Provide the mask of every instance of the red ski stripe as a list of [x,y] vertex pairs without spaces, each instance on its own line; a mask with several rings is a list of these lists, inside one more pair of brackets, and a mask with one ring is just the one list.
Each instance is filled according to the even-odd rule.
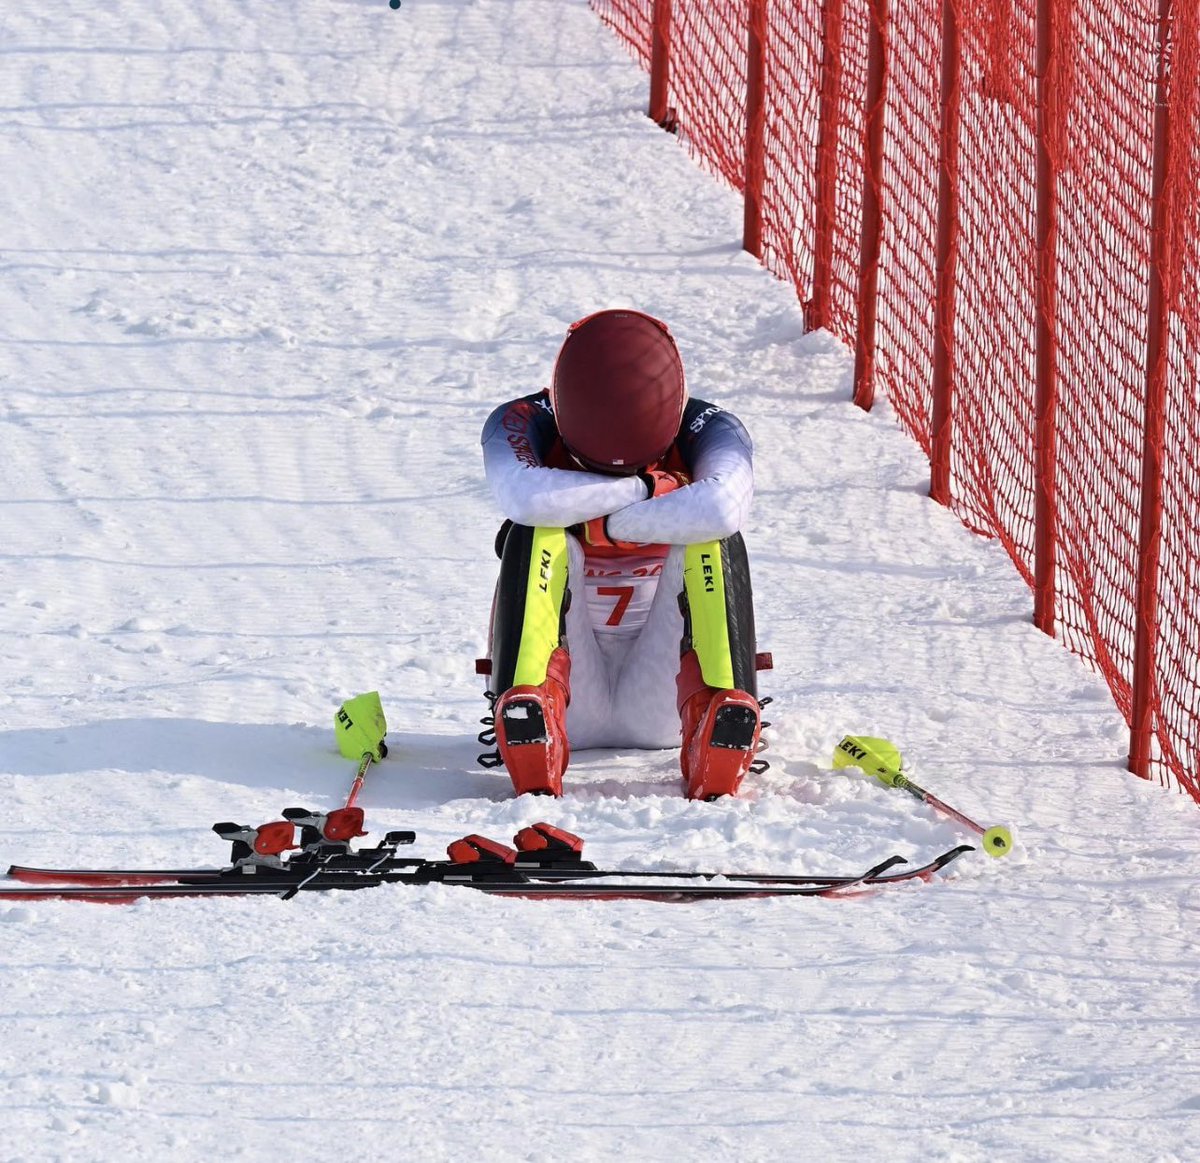
[[[74,884],[84,886],[95,886],[148,885],[177,882],[181,877],[202,878],[207,874],[207,870],[188,869],[143,871],[133,870],[95,870],[47,869],[13,865],[8,869],[8,875],[11,879],[30,884]],[[214,869],[211,874],[214,878],[219,874]]]

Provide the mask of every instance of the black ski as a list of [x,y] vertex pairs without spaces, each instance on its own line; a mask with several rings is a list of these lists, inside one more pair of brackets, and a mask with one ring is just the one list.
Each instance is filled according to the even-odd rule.
[[[842,887],[863,882],[861,877],[850,875],[816,875],[682,871],[599,869],[585,862],[575,865],[557,865],[523,861],[520,853],[510,869],[534,881],[578,881],[611,878],[632,878],[641,880],[726,881],[741,884]],[[174,883],[193,884],[231,879],[232,868],[128,869],[59,869],[12,865],[8,871],[9,878],[31,885],[70,885],[78,887],[130,887]],[[290,886],[309,872],[354,872],[383,875],[429,865],[440,868],[443,862],[379,857],[373,848],[308,863],[298,857],[278,866],[258,865],[253,874],[263,880]],[[973,847],[963,844],[920,866],[894,873],[870,876],[864,883],[892,883],[905,880],[927,879]],[[412,878],[425,884],[440,877]]]
[[832,877],[800,883],[736,881],[705,873],[705,880],[675,878],[683,883],[669,883],[665,877],[649,880],[638,872],[607,872],[608,879],[535,879],[545,872],[512,869],[508,874],[434,861],[407,871],[378,872],[333,870],[317,867],[248,868],[183,872],[169,882],[121,881],[45,884],[0,889],[0,901],[67,900],[126,903],[136,900],[181,897],[269,895],[291,897],[301,892],[364,889],[390,884],[416,885],[441,884],[466,887],[494,895],[539,899],[629,899],[671,902],[775,896],[835,896],[858,890],[868,891],[908,881],[927,880],[971,848],[964,844],[921,866],[891,873],[887,871],[904,860],[896,856],[859,875]]
[[518,859],[515,866],[537,880],[564,881],[590,880],[595,878],[634,877],[653,880],[728,881],[737,884],[772,886],[805,886],[843,888],[861,883],[870,885],[893,883],[906,880],[927,879],[966,852],[975,850],[971,845],[962,845],[940,855],[924,865],[894,873],[873,872],[864,878],[846,875],[823,875],[670,871],[627,871],[589,868],[579,869],[553,867],[541,868],[527,866]]
[[880,875],[903,858],[893,857],[858,876],[831,884],[800,885],[637,882],[535,881],[518,872],[507,877],[474,873],[469,866],[457,869],[442,868],[433,876],[430,869],[385,873],[311,871],[301,877],[296,870],[282,869],[263,875],[236,871],[220,874],[219,878],[187,878],[171,883],[139,884],[91,884],[36,886],[0,890],[0,901],[64,900],[125,903],[136,900],[185,897],[273,895],[289,898],[301,892],[362,889],[391,884],[419,885],[440,884],[474,889],[488,894],[535,899],[646,900],[670,902],[774,896],[823,896],[879,881]]
[[[50,899],[125,902],[143,898],[248,895],[273,895],[290,898],[301,892],[362,889],[388,884],[420,885],[438,883],[471,888],[492,894],[530,898],[631,899],[674,901],[786,895],[821,896],[929,877],[971,848],[961,845],[924,865],[895,873],[888,871],[906,860],[896,855],[858,875],[819,876],[600,869],[582,858],[583,840],[548,823],[531,824],[514,836],[515,849],[474,833],[450,844],[444,861],[399,857],[396,849],[415,840],[413,831],[389,832],[378,846],[354,850],[349,840],[360,835],[361,811],[349,816],[344,808],[324,816],[304,809],[288,809],[284,819],[253,828],[231,823],[217,823],[212,829],[232,844],[231,865],[217,869],[52,869],[13,865],[8,876],[29,887],[0,889],[0,900]],[[299,826],[301,845],[292,844]],[[299,848],[299,853],[287,859],[283,854]]]

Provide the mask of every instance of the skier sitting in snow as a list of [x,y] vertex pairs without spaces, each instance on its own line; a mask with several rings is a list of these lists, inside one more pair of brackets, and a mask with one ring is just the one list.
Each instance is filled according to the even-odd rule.
[[482,436],[487,480],[507,520],[496,543],[501,562],[492,615],[490,684],[497,752],[480,761],[505,765],[517,793],[560,795],[571,747],[667,748],[680,745],[684,790],[689,798],[709,800],[736,793],[758,750],[761,724],[756,688],[756,646],[748,564],[741,533],[753,493],[752,443],[740,420],[715,405],[688,398],[680,354],[665,323],[634,310],[604,310],[573,323],[557,357],[551,388],[501,405],[487,419]]

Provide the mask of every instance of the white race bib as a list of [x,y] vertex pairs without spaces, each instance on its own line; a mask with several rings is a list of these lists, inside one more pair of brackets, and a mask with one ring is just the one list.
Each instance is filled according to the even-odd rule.
[[618,637],[636,637],[645,625],[665,562],[665,555],[634,554],[618,557],[596,557],[585,559],[585,578],[588,610],[592,626],[597,634]]

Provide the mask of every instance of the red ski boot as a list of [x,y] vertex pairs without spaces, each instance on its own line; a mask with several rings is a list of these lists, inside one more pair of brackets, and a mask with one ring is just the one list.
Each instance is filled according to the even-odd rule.
[[561,796],[563,775],[569,762],[569,747],[565,724],[569,693],[570,656],[563,648],[556,648],[548,662],[546,679],[538,686],[523,685],[510,688],[497,699],[495,706],[496,740],[500,754],[517,794],[535,794]]
[[693,650],[683,657],[678,683],[682,738],[681,763],[686,795],[691,799],[714,800],[722,796],[735,794],[756,756],[761,729],[760,704],[753,695],[738,689],[715,689],[704,684],[696,656]]

